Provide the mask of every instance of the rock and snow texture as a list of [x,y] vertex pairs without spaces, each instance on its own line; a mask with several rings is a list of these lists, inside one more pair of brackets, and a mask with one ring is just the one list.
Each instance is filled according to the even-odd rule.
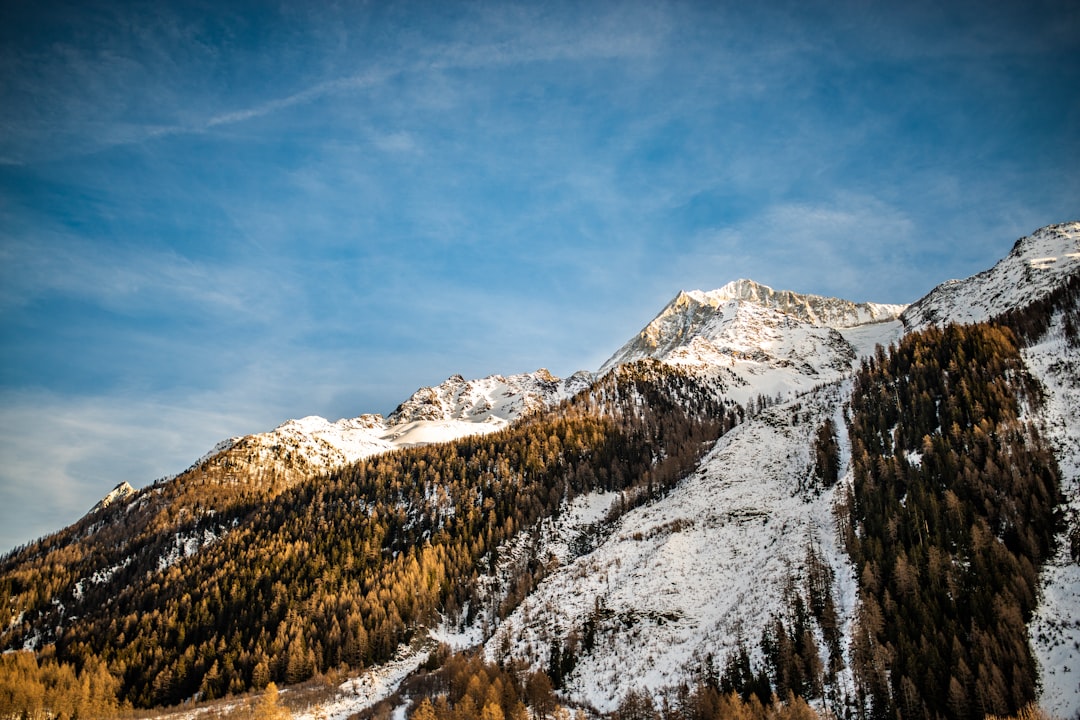
[[837,298],[797,293],[789,290],[778,291],[750,280],[740,279],[708,293],[697,291],[687,294],[713,305],[732,300],[748,301],[759,306],[773,309],[811,324],[839,328],[851,327],[895,319],[907,306],[867,302],[859,303]]
[[1017,241],[1009,254],[990,269],[963,280],[952,280],[939,285],[925,297],[910,306],[901,316],[905,326],[911,330],[921,329],[934,324],[983,322],[1014,308],[1021,308],[1048,295],[1063,283],[1066,278],[1080,271],[1080,221],[1045,227]]
[[386,420],[389,425],[400,425],[417,421],[437,421],[456,420],[472,422],[504,424],[530,411],[542,408],[569,397],[588,386],[592,380],[591,373],[579,372],[562,381],[547,370],[542,368],[534,372],[508,376],[496,375],[477,380],[467,381],[460,375],[453,376],[438,386],[422,388],[400,405]]
[[628,362],[651,357],[670,363],[708,368],[724,381],[729,399],[744,403],[756,395],[777,396],[807,390],[819,384],[836,381],[849,371],[860,355],[873,351],[874,343],[896,340],[903,328],[896,319],[906,306],[863,303],[775,290],[748,280],[740,280],[710,292],[681,292],[654,320],[603,364],[601,373]]
[[469,382],[457,374],[438,386],[421,388],[386,418],[374,413],[332,422],[318,415],[287,421],[271,431],[223,441],[201,463],[226,452],[236,468],[246,467],[254,472],[298,473],[301,477],[316,472],[325,472],[366,457],[404,447],[450,441],[470,435],[488,433],[501,429],[528,412],[552,405],[587,387],[592,380],[592,374],[580,372],[562,380],[541,369],[535,372],[508,376],[496,375]]
[[630,688],[655,692],[674,687],[702,669],[705,658],[711,654],[720,668],[741,640],[753,652],[772,616],[786,616],[785,589],[791,580],[801,587],[808,545],[812,543],[834,572],[833,594],[843,627],[849,623],[856,597],[854,574],[839,546],[833,509],[835,489],[812,489],[812,436],[828,416],[843,427],[838,408],[850,387],[846,383],[829,386],[791,402],[771,408],[722,437],[693,474],[663,498],[625,514],[597,549],[575,558],[567,548],[552,548],[563,563],[510,615],[485,646],[489,657],[497,659],[506,651],[545,669],[552,640],[576,633],[580,639],[587,618],[596,621],[594,649],[581,651],[565,690],[571,699],[607,711],[614,709]]
[[111,491],[102,498],[89,512],[92,514],[110,506],[115,502],[122,501],[136,494],[136,490],[128,483],[125,481],[120,483]]

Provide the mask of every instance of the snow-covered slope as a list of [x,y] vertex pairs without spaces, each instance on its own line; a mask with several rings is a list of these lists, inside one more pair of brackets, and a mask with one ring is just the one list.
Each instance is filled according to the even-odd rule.
[[[753,308],[759,319],[759,326],[775,325],[784,330],[797,327],[839,329],[892,320],[899,316],[906,306],[853,302],[841,299],[799,294],[791,291],[777,291],[749,280],[733,281],[718,290],[681,292],[637,335],[616,352],[601,368],[601,373],[619,364],[649,357],[665,360],[678,356],[684,362],[710,362],[715,359],[706,354],[698,356],[691,344],[705,342],[709,348],[722,354],[727,350],[739,353],[747,343],[767,352],[772,338],[761,337],[745,324],[731,328],[727,327],[739,320],[747,308]],[[739,339],[732,348],[724,346],[734,338]]]
[[[813,391],[769,408],[720,440],[694,474],[664,498],[624,515],[596,549],[577,556],[565,538],[583,530],[573,526],[548,535],[545,550],[555,553],[561,564],[485,643],[488,656],[498,659],[507,653],[546,668],[552,643],[579,643],[588,622],[596,630],[593,648],[580,653],[565,692],[573,699],[611,711],[630,688],[657,691],[677,685],[701,670],[706,656],[723,663],[742,641],[752,650],[770,619],[785,612],[785,592],[804,577],[807,544],[817,546],[833,572],[833,592],[846,638],[856,602],[854,573],[838,539],[833,511],[836,493],[852,480],[848,473],[834,489],[807,493],[813,432],[830,416],[839,430],[844,468],[850,459],[842,407],[851,390],[845,378],[858,359],[914,330],[933,324],[981,322],[1049,295],[1080,270],[1080,223],[1048,227],[1022,239],[996,267],[966,280],[947,282],[908,309],[778,293],[744,280],[710,293],[680,293],[647,327],[606,362],[600,372],[647,356],[691,367],[726,379],[730,397],[738,399],[815,387]],[[1069,539],[1063,536],[1060,553],[1044,572],[1042,603],[1031,627],[1032,643],[1042,667],[1043,707],[1060,717],[1080,715],[1080,566],[1069,558]],[[1027,366],[1048,392],[1039,418],[1061,462],[1070,523],[1080,524],[1080,354],[1075,345],[1067,346],[1062,318],[1057,317],[1045,339],[1024,353]]]
[[542,408],[569,397],[588,386],[593,379],[590,373],[580,372],[561,380],[542,368],[534,372],[507,376],[495,375],[477,380],[467,381],[460,375],[454,375],[439,386],[422,388],[400,405],[387,419],[388,425],[400,425],[422,420],[459,420],[475,423],[505,424],[530,411]]
[[1040,342],[1024,351],[1023,356],[1029,371],[1040,380],[1047,397],[1039,413],[1044,436],[1052,445],[1060,467],[1065,505],[1066,530],[1060,538],[1058,552],[1043,570],[1041,603],[1030,626],[1031,643],[1040,662],[1043,691],[1042,705],[1056,717],[1073,718],[1080,716],[1080,566],[1070,555],[1069,532],[1080,533],[1080,424],[1076,420],[1080,415],[1080,346],[1069,342],[1063,330],[1062,316],[1058,314],[1051,322],[1049,331]]
[[982,322],[1013,309],[1023,307],[1046,296],[1062,284],[1064,280],[1080,271],[1080,222],[1070,222],[1046,227],[1018,240],[1010,252],[990,269],[963,280],[953,280],[943,283],[902,313],[901,319],[909,330],[917,330],[934,324]]
[[834,574],[833,592],[842,626],[848,624],[855,601],[854,574],[836,536],[833,508],[836,489],[816,488],[811,457],[812,437],[827,417],[841,428],[841,446],[847,448],[840,408],[851,387],[841,382],[767,410],[723,437],[694,473],[664,498],[624,515],[604,542],[592,552],[575,558],[567,543],[551,543],[547,549],[559,556],[560,567],[506,620],[486,645],[488,655],[497,660],[508,647],[511,654],[546,669],[552,640],[583,635],[587,620],[596,623],[594,649],[580,652],[567,689],[571,698],[605,711],[613,710],[629,689],[657,691],[673,688],[702,669],[706,656],[722,664],[741,642],[750,650],[756,646],[767,623],[787,612],[787,585],[803,586],[809,544],[825,559]]

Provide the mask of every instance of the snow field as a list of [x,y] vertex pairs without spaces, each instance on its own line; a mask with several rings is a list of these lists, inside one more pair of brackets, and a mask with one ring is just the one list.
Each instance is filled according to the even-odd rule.
[[625,515],[600,547],[559,567],[526,599],[487,643],[488,656],[495,659],[509,643],[511,654],[546,669],[551,641],[581,632],[590,615],[597,621],[596,644],[591,652],[581,652],[565,692],[570,699],[606,711],[614,709],[628,690],[645,688],[655,693],[692,679],[708,654],[721,666],[741,642],[755,652],[764,628],[774,615],[786,613],[785,589],[790,579],[801,580],[808,543],[814,542],[833,569],[836,579],[834,597],[842,623],[849,624],[855,598],[854,576],[836,538],[833,504],[835,488],[818,493],[799,489],[810,473],[812,437],[825,418],[837,415],[844,391],[835,385],[772,408],[724,436],[695,472],[665,497]]

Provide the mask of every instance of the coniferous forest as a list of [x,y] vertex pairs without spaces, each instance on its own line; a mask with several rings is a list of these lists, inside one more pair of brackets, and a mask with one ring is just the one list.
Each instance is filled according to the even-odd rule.
[[848,550],[859,573],[860,605],[851,649],[860,716],[963,719],[1014,713],[1035,699],[1037,674],[1025,626],[1035,608],[1038,570],[1049,554],[1057,526],[1054,510],[1060,500],[1056,462],[1032,425],[1021,420],[1025,408],[1039,404],[1039,391],[1024,374],[1013,332],[1001,326],[977,325],[933,329],[904,338],[899,347],[864,364],[852,400],[852,460],[855,472],[844,523]]

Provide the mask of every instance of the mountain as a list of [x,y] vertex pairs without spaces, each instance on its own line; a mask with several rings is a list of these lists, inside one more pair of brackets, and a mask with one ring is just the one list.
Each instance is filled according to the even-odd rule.
[[[719,658],[733,658],[745,646],[756,665],[767,661],[757,643],[791,602],[793,588],[806,584],[813,552],[833,579],[834,624],[850,639],[858,607],[858,573],[837,535],[835,510],[854,478],[846,421],[853,385],[842,376],[852,358],[872,356],[873,345],[845,343],[844,331],[867,331],[887,344],[917,330],[946,324],[984,321],[1060,294],[1058,305],[1036,311],[1049,314],[1047,330],[1022,351],[1025,369],[1037,379],[1046,398],[1037,414],[1037,424],[1054,448],[1060,467],[1069,529],[1060,534],[1058,555],[1048,560],[1030,639],[1039,661],[1045,706],[1065,718],[1080,710],[1080,569],[1077,553],[1080,524],[1080,428],[1074,420],[1080,410],[1080,348],[1065,327],[1078,314],[1080,293],[1066,291],[1080,280],[1080,222],[1048,227],[1018,241],[1009,255],[990,270],[964,280],[945,282],[912,306],[866,306],[772,291],[744,280],[710,293],[680,293],[654,320],[604,364],[606,369],[647,356],[713,371],[741,368],[750,387],[760,388],[748,368],[757,368],[767,393],[779,385],[799,390],[723,437],[687,480],[659,501],[624,515],[595,550],[582,556],[554,542],[562,565],[533,593],[486,644],[489,658],[519,657],[544,666],[551,661],[549,648],[575,644],[586,626],[594,636],[588,653],[580,653],[566,688],[570,695],[604,711],[614,710],[631,689],[672,687]],[[814,487],[814,439],[827,420],[835,428],[840,482],[829,488]],[[840,694],[854,695],[853,657],[845,653],[836,686]],[[804,377],[826,382],[808,392]],[[821,656],[830,654],[820,634]],[[777,308],[795,309],[796,317]]]
[[712,292],[680,292],[648,325],[601,366],[600,372],[645,358],[705,369],[723,382],[726,395],[744,404],[759,395],[774,396],[810,388],[821,383],[834,381],[850,371],[860,356],[899,337],[903,329],[897,319],[906,306],[863,303],[775,290],[748,280],[738,280]]
[[427,661],[435,640],[461,650],[476,648],[522,677],[543,669],[564,703],[629,718],[645,700],[677,710],[723,689],[763,698],[790,691],[839,716],[982,718],[986,713],[1009,714],[1035,699],[1062,718],[1080,716],[1080,341],[1080,222],[1047,227],[1021,240],[994,268],[964,280],[946,282],[910,306],[864,303],[779,291],[743,279],[710,292],[682,292],[599,369],[558,380],[545,371],[469,381],[460,376],[418,391],[385,418],[372,414],[333,423],[316,416],[289,421],[270,432],[225,441],[182,475],[137,491],[121,484],[78,523],[0,559],[0,586],[13,612],[0,637],[7,649],[56,644],[45,660],[95,671],[124,668],[117,695],[141,706],[212,697],[273,681],[293,683],[341,665],[386,667],[340,687],[332,703],[307,712],[345,718],[382,697],[354,688],[404,676]]
[[331,422],[317,415],[287,421],[271,431],[223,441],[192,467],[208,464],[226,466],[235,477],[250,477],[274,473],[285,478],[286,485],[373,455],[396,449],[436,442],[447,442],[471,435],[489,433],[503,428],[526,414],[552,405],[571,396],[591,382],[591,374],[580,372],[561,381],[544,368],[534,372],[506,376],[495,375],[469,382],[457,374],[437,386],[420,388],[385,418],[375,413]]
[[953,280],[940,284],[925,297],[914,303],[903,312],[901,318],[907,330],[918,329],[934,324],[983,322],[1015,309],[1025,307],[1047,296],[1080,271],[1080,223],[1065,223],[1045,227],[1028,236],[1017,240],[1010,252],[990,269],[963,280]]

